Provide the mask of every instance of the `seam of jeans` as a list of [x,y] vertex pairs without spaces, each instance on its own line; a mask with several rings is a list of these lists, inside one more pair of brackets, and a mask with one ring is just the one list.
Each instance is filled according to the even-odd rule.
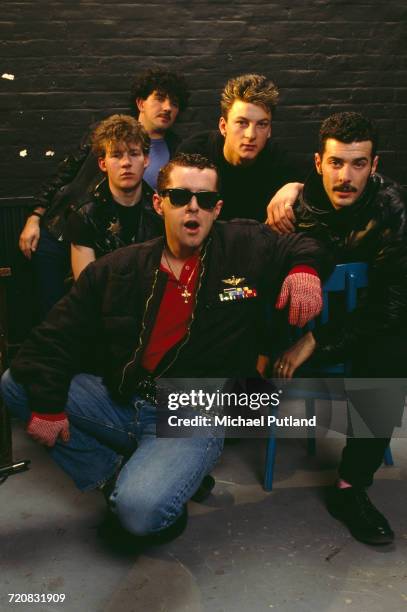
[[[190,487],[188,486],[192,480],[196,479],[196,474],[201,470],[197,468],[194,474],[194,477],[189,479],[186,486],[178,491],[176,495],[173,496],[164,509],[165,513],[165,518],[162,522],[160,529],[153,530],[152,533],[156,533],[169,526],[174,523],[174,517],[179,516],[175,512],[176,507],[179,503],[180,498],[183,497],[184,491]],[[200,465],[201,469],[203,464],[205,461],[205,457],[215,444],[215,441],[219,439],[215,437],[208,437],[206,446],[205,451],[202,455],[202,461]],[[221,453],[222,449],[221,448],[215,460],[215,463],[219,457]],[[192,495],[195,493],[193,491]]]
[[[72,416],[79,419],[86,421],[95,425],[100,425],[100,426],[113,431],[117,431],[117,432],[131,435],[133,437],[137,437],[137,434],[133,434],[133,433],[128,431],[125,429],[121,429],[117,427],[111,425],[107,423],[102,423],[99,421],[97,421],[82,415],[79,415],[71,411],[68,414],[68,419],[69,421],[69,416]],[[134,421],[130,421],[129,424],[135,423],[134,422]],[[137,425],[137,420],[136,423]]]

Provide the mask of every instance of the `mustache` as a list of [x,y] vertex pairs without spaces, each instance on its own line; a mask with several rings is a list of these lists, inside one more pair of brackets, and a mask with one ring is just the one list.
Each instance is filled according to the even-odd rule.
[[344,184],[342,185],[334,186],[333,191],[345,192],[352,193],[356,193],[357,191],[357,189],[353,186],[350,184]]

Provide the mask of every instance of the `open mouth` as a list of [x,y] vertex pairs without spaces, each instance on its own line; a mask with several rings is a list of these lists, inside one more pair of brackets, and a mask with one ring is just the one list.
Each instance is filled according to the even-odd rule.
[[195,220],[189,220],[184,223],[184,227],[189,231],[193,232],[197,232],[198,231],[200,226],[198,222]]

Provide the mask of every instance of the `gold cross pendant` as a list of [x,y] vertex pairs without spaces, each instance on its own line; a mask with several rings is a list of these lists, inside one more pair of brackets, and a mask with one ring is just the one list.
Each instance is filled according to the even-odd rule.
[[189,298],[191,297],[191,293],[189,292],[187,287],[184,287],[184,289],[181,295],[184,299],[184,302],[187,303],[188,303]]

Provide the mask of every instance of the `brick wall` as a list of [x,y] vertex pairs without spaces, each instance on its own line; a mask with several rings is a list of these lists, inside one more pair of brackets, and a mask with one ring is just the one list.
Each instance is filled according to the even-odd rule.
[[193,94],[190,108],[180,120],[178,130],[182,136],[217,123],[219,91],[228,77],[248,71],[264,72],[275,80],[281,91],[281,102],[274,122],[274,135],[284,142],[289,150],[303,157],[313,151],[318,124],[322,118],[337,110],[362,110],[381,124],[382,171],[403,182],[407,182],[404,173],[407,163],[407,104],[406,1],[299,0],[268,2],[249,0],[187,0],[171,0],[149,3],[78,0],[54,1],[2,1],[0,21],[1,74],[14,75],[14,79],[0,78],[0,107],[1,113],[0,204],[21,204],[53,170],[65,152],[76,145],[85,129],[92,121],[117,111],[128,111],[128,92],[132,76],[142,67],[158,62],[184,71],[189,78]]

